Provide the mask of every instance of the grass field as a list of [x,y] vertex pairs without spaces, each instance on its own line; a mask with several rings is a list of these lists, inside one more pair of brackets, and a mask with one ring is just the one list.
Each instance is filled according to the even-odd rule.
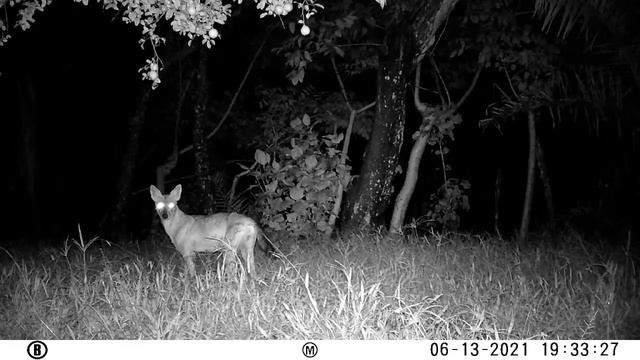
[[182,259],[167,239],[116,244],[103,240],[89,241],[79,236],[56,248],[44,247],[30,253],[0,248],[0,339],[7,339],[454,339],[640,339],[640,290],[637,261],[625,248],[618,249],[583,241],[577,233],[568,232],[557,236],[541,235],[524,245],[492,237],[455,234],[417,236],[388,240],[377,234],[353,236],[339,241],[307,240],[281,245],[288,259],[270,259],[262,253],[256,254],[261,282],[250,283],[237,276],[217,277],[215,255],[198,256],[196,278],[184,278]]

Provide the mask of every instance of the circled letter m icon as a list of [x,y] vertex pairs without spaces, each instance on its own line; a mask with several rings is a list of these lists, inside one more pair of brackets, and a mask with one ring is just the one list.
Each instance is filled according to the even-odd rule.
[[312,342],[308,342],[303,345],[302,350],[303,355],[308,358],[312,358],[316,356],[318,352],[318,348],[316,344]]

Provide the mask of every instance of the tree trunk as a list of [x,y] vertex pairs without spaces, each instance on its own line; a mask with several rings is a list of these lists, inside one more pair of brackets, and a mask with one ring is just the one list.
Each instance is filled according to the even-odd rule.
[[[335,224],[339,214],[342,203],[344,191],[344,187],[342,179],[340,179],[333,208],[329,218],[328,225],[329,225],[325,233],[325,237],[330,237],[335,229]],[[356,110],[351,109],[349,121],[348,126],[345,133],[345,138],[340,159],[340,165],[344,166],[346,163],[347,155],[350,143],[354,121],[357,113]]]
[[207,214],[213,213],[214,203],[214,197],[211,187],[210,166],[208,152],[206,133],[206,122],[208,98],[209,94],[208,89],[207,64],[207,54],[206,50],[201,50],[199,55],[200,57],[196,79],[196,103],[194,113],[193,138],[196,181],[198,196],[199,203],[197,205],[198,211]]
[[[416,70],[415,86],[414,91],[414,104],[422,118],[422,123],[418,131],[416,140],[412,147],[409,160],[407,166],[406,176],[402,187],[396,199],[389,229],[391,234],[401,234],[409,202],[413,194],[418,177],[421,160],[425,150],[431,130],[435,122],[443,118],[445,122],[449,115],[455,113],[466,100],[476,86],[482,67],[479,67],[470,85],[465,93],[456,104],[451,106],[447,113],[443,113],[437,114],[435,110],[431,111],[429,106],[420,100],[420,96],[421,64],[422,58],[420,58]],[[444,159],[442,156],[444,179],[443,179],[445,185],[447,181],[446,176],[446,167],[444,163]]]
[[[350,112],[348,125],[345,134],[345,136],[341,153],[339,166],[344,170],[346,164],[348,151],[350,144],[353,127],[357,114],[361,113],[374,106],[376,102],[373,102],[359,109],[354,109],[351,104],[345,87],[336,64],[334,55],[330,59],[346,105]],[[350,179],[346,179],[341,177],[339,181],[334,205],[329,218],[328,225],[329,225],[325,231],[325,235],[327,238],[331,236],[335,228],[336,221],[340,213],[344,192],[344,187],[347,186]]]
[[[416,46],[417,50],[416,59],[423,57],[434,44],[436,41],[436,33],[447,20],[452,10],[458,2],[458,0],[417,0],[418,7],[416,11],[411,11],[408,15],[413,18],[412,28],[416,39]],[[401,3],[399,0],[392,3]]]
[[148,86],[144,89],[140,98],[135,113],[129,118],[129,135],[122,160],[122,164],[117,185],[117,194],[116,202],[106,220],[101,225],[102,228],[114,233],[123,234],[127,228],[125,210],[131,190],[131,186],[135,171],[138,155],[140,138],[148,103],[152,89]]
[[420,164],[427,142],[430,130],[433,123],[433,118],[428,116],[427,105],[420,100],[420,90],[422,57],[420,57],[417,64],[413,95],[414,105],[422,117],[422,124],[417,132],[417,136],[411,150],[403,185],[396,198],[389,230],[391,235],[401,234],[407,209],[418,179]]
[[458,0],[428,0],[416,1],[411,4],[396,2],[390,3],[386,11],[390,12],[389,18],[398,19],[402,24],[390,24],[381,45],[378,60],[376,114],[371,135],[366,149],[362,168],[359,176],[349,194],[344,210],[343,230],[347,232],[368,227],[378,222],[390,203],[393,191],[392,180],[396,173],[399,152],[403,142],[407,77],[414,60],[422,57],[435,42],[437,31],[446,20]]
[[[345,133],[345,138],[341,152],[340,163],[341,166],[346,166],[347,154],[349,149],[353,126],[357,114],[361,113],[374,106],[376,103],[371,103],[357,110],[352,109],[350,113],[350,117],[347,129]],[[343,178],[339,183],[336,195],[336,199],[328,222],[329,224],[328,230],[324,233],[328,237],[330,237],[335,229],[335,224],[341,209],[344,192]]]
[[536,156],[538,172],[540,178],[542,183],[545,197],[545,201],[549,223],[552,225],[555,221],[555,210],[551,186],[551,183],[547,166],[539,136],[536,136],[536,148],[537,152]]
[[360,173],[348,198],[345,208],[345,219],[344,228],[347,232],[357,229],[366,228],[379,221],[381,216],[389,205],[393,191],[392,181],[398,164],[398,155],[403,142],[405,115],[407,78],[413,58],[413,51],[411,35],[407,28],[398,28],[387,33],[383,41],[382,49],[379,55],[379,66],[377,74],[377,85],[376,114],[370,138],[365,153],[364,162]]
[[519,234],[519,241],[525,241],[529,230],[530,216],[534,191],[535,170],[536,158],[536,139],[535,116],[533,111],[528,111],[528,129],[529,141],[528,164],[527,179],[521,223]]
[[407,166],[405,182],[400,192],[398,193],[390,226],[391,233],[398,234],[402,232],[402,227],[403,226],[407,208],[417,182],[420,164],[427,142],[428,134],[420,134],[412,148]]

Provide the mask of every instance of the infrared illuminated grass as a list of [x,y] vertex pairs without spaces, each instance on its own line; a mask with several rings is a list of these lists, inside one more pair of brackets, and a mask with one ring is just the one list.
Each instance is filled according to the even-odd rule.
[[407,339],[619,339],[638,338],[638,284],[632,257],[624,252],[585,243],[574,235],[559,236],[553,239],[533,239],[525,246],[491,237],[453,234],[387,239],[378,234],[361,234],[337,241],[307,240],[289,244],[279,242],[288,260],[268,258],[261,253],[256,255],[260,281],[252,284],[236,277],[218,278],[216,270],[218,260],[215,255],[198,256],[196,278],[183,277],[182,259],[166,240],[116,245],[98,240],[90,245],[72,241],[58,248],[45,248],[33,253],[0,251],[0,339],[11,339]]

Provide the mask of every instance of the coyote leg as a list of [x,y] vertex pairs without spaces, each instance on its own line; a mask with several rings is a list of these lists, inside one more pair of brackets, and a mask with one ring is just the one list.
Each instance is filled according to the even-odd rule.
[[253,248],[249,246],[243,246],[240,250],[245,261],[246,265],[246,271],[249,277],[252,278],[255,276],[255,272],[254,255]]
[[188,274],[194,276],[195,274],[195,265],[193,259],[194,254],[187,254],[189,255],[184,255],[184,257],[186,268]]
[[228,250],[224,252],[223,259],[222,276],[226,273],[229,274],[227,273],[235,274],[237,270],[237,255],[235,251],[231,250]]

